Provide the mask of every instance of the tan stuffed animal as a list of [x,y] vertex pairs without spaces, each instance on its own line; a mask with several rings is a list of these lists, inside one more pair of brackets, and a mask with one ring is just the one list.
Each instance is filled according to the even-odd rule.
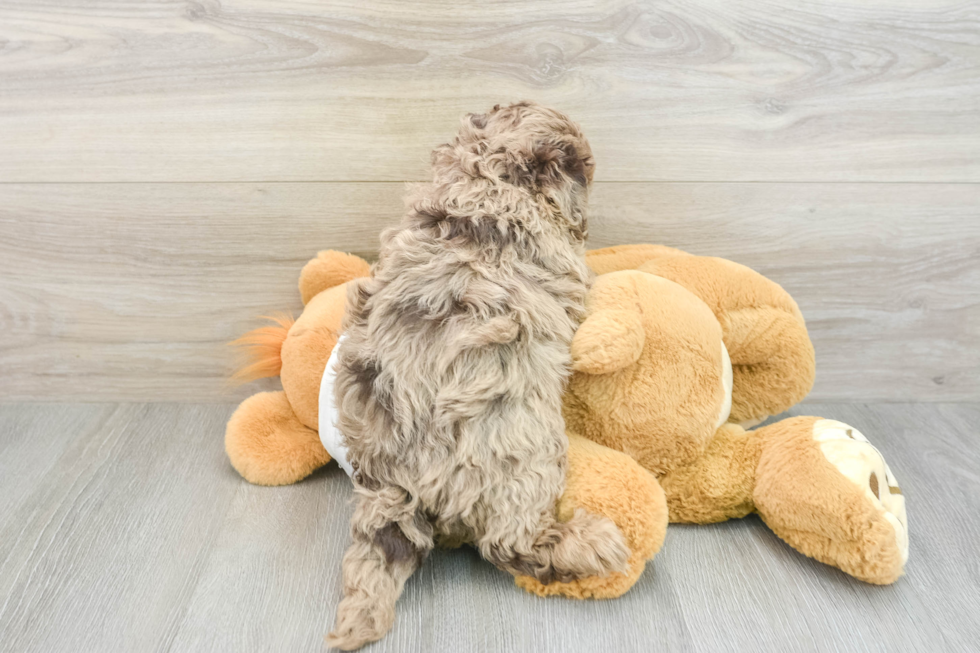
[[665,247],[640,245],[590,251],[590,265],[600,274],[588,298],[588,316],[572,340],[574,374],[564,400],[567,429],[628,454],[657,476],[667,495],[671,522],[712,523],[757,512],[776,535],[801,552],[869,583],[888,584],[900,576],[909,551],[904,496],[881,454],[852,426],[816,417],[794,417],[751,431],[743,430],[791,407],[808,393],[814,378],[814,353],[797,305],[781,287],[750,269],[727,260],[694,256]]
[[[557,508],[561,519],[579,507],[611,518],[625,535],[632,552],[628,573],[544,586],[530,577],[518,577],[518,585],[537,594],[603,598],[619,596],[631,587],[663,543],[669,510],[670,521],[709,523],[758,511],[774,531],[798,550],[870,582],[888,583],[899,576],[908,550],[903,499],[881,456],[852,427],[819,418],[793,418],[749,433],[730,421],[750,424],[787,409],[807,394],[814,377],[813,351],[797,306],[780,287],[747,268],[724,260],[698,257],[660,246],[628,246],[589,252],[589,264],[601,275],[589,295],[589,316],[572,342],[575,371],[566,394],[565,410],[570,445],[566,491]],[[254,363],[239,375],[244,379],[280,375],[284,391],[260,393],[244,401],[228,422],[225,446],[233,466],[250,482],[271,486],[297,482],[331,460],[318,434],[321,385],[328,359],[338,339],[348,281],[369,274],[369,265],[358,257],[327,251],[308,263],[300,277],[300,291],[306,306],[300,318],[251,332],[237,342],[252,347]]]

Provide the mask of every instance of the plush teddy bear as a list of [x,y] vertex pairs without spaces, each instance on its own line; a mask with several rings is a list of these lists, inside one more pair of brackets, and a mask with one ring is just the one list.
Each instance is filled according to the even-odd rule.
[[882,455],[858,430],[840,422],[816,417],[792,417],[749,432],[745,429],[789,408],[809,393],[814,377],[814,354],[801,313],[792,298],[778,285],[748,268],[723,259],[693,256],[667,247],[639,245],[590,251],[589,263],[599,275],[587,299],[588,315],[571,342],[574,373],[565,396],[564,412],[568,431],[630,455],[657,477],[666,494],[671,522],[712,523],[756,512],[775,533],[798,551],[870,583],[889,584],[900,576],[909,551],[904,496]]
[[[668,518],[676,522],[711,523],[757,511],[775,532],[797,550],[869,582],[890,583],[900,575],[908,551],[903,496],[880,454],[853,427],[821,418],[792,418],[750,432],[743,429],[793,405],[809,392],[814,376],[813,350],[797,305],[779,286],[747,268],[721,259],[698,257],[662,246],[638,245],[591,251],[587,260],[599,275],[588,299],[588,317],[572,340],[573,373],[563,405],[570,444],[566,490],[556,510],[563,519],[579,507],[611,518],[623,532],[632,552],[628,573],[545,585],[529,577],[518,577],[518,585],[536,594],[602,598],[619,596],[631,587],[663,543]],[[327,250],[304,266],[299,285],[305,309],[296,322],[283,318],[236,341],[251,348],[254,362],[238,375],[243,380],[280,375],[283,391],[256,394],[242,403],[228,422],[225,447],[234,468],[250,482],[271,486],[297,482],[331,460],[328,447],[345,467],[343,444],[328,418],[321,429],[319,416],[330,411],[330,355],[339,337],[348,282],[369,274],[369,264],[357,257]]]

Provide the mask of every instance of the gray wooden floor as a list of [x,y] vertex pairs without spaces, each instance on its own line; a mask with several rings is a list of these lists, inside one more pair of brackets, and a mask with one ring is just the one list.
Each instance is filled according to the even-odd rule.
[[[263,488],[244,483],[225,461],[221,434],[232,405],[145,404],[9,404],[0,410],[0,651],[320,651],[338,599],[340,559],[347,540],[350,490],[346,477],[333,466],[295,487]],[[745,650],[818,651],[974,650],[980,638],[980,567],[976,561],[980,529],[980,456],[976,448],[980,404],[810,405],[794,411],[838,418],[858,426],[882,448],[907,494],[911,527],[911,557],[906,576],[891,587],[869,586],[794,553],[754,518],[707,527],[671,526],[664,549],[631,592],[618,600],[601,602],[535,598],[515,588],[510,578],[479,559],[471,550],[438,551],[408,584],[393,632],[372,651],[534,651]]]

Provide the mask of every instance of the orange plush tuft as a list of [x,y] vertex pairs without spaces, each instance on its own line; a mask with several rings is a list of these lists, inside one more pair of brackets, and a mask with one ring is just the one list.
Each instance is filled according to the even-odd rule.
[[276,324],[254,329],[228,344],[241,348],[249,362],[235,372],[231,379],[238,383],[245,383],[263,378],[279,376],[282,367],[281,350],[290,329],[294,323],[292,316],[287,314],[275,314],[271,316],[261,316]]

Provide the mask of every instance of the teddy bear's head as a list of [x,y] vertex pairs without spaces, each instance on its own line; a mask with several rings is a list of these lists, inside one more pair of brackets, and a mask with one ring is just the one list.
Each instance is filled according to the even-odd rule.
[[721,325],[705,303],[682,286],[655,275],[637,271],[621,271],[598,277],[587,299],[587,317],[575,335],[572,345],[573,374],[563,403],[567,428],[599,443],[627,453],[652,472],[659,475],[698,459],[717,428],[728,419],[731,403],[731,366],[723,343]]

